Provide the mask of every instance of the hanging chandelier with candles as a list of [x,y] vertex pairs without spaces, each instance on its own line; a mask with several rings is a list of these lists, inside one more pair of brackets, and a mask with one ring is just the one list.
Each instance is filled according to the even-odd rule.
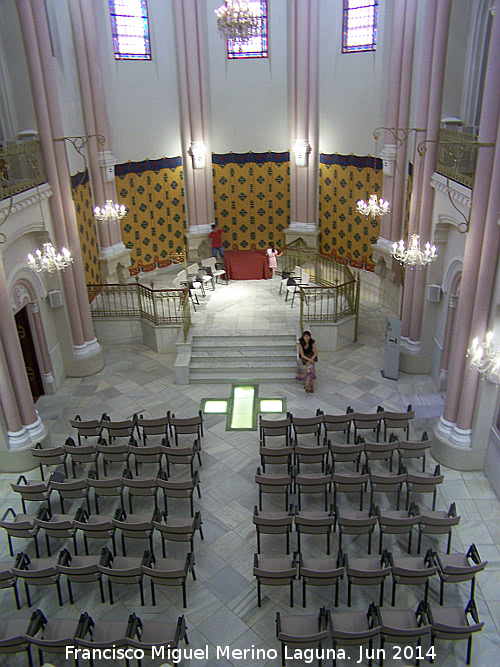
[[486,335],[485,340],[480,344],[479,338],[475,337],[467,351],[467,356],[470,360],[470,364],[476,368],[484,377],[498,384],[500,380],[500,348],[493,346],[493,332],[489,331]]
[[63,247],[60,253],[56,252],[53,246],[50,242],[43,243],[43,250],[37,249],[34,256],[28,253],[27,257],[28,267],[38,272],[44,272],[53,273],[64,269],[74,261],[69,250]]
[[437,257],[436,246],[427,242],[423,251],[420,248],[420,238],[418,234],[411,235],[409,248],[406,250],[404,239],[393,243],[391,254],[394,258],[402,264],[413,266],[417,265],[424,266],[438,258]]
[[125,216],[127,212],[127,208],[123,205],[114,204],[112,200],[108,199],[105,206],[101,208],[97,206],[94,209],[94,215],[97,220],[106,222],[110,222],[120,220]]
[[253,14],[250,10],[248,3],[244,0],[228,0],[215,11],[219,31],[224,39],[239,43],[243,43],[248,42],[251,38],[259,35],[261,28],[261,21],[260,17]]
[[363,200],[357,200],[357,212],[367,217],[371,217],[374,219],[379,216],[381,217],[390,212],[390,207],[389,203],[381,198],[379,199],[376,194],[371,194],[368,203]]

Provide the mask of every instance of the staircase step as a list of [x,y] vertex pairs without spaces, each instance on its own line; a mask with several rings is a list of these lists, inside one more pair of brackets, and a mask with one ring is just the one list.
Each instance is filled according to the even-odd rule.
[[278,359],[269,357],[260,359],[220,359],[210,360],[194,359],[191,357],[190,369],[198,368],[213,369],[221,368],[242,370],[255,368],[268,369],[273,369],[277,368],[290,369],[296,369],[296,360],[284,357]]
[[243,369],[240,374],[232,371],[229,378],[228,373],[222,369],[209,371],[193,369],[190,370],[190,383],[197,384],[203,384],[227,382],[235,383],[254,382],[278,382],[285,381],[289,382],[295,378],[295,372],[291,370],[286,372],[279,369],[273,371],[255,368],[253,369]]
[[216,357],[223,357],[229,359],[246,359],[251,358],[256,360],[261,358],[269,360],[273,359],[288,359],[291,357],[296,357],[296,351],[293,347],[287,348],[278,348],[268,347],[264,349],[259,347],[258,349],[246,348],[242,350],[234,348],[198,348],[192,349],[191,359],[204,359],[208,361]]
[[237,382],[273,382],[290,381],[295,377],[297,352],[297,344],[295,334],[266,334],[264,335],[245,335],[193,336],[191,348],[190,371],[190,383]]

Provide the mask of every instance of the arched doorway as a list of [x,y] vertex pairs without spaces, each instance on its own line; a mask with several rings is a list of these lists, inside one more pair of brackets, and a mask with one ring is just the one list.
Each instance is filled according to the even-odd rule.
[[36,402],[39,397],[45,393],[42,377],[38,363],[37,354],[30,324],[27,304],[15,314],[15,319],[26,370],[34,402]]

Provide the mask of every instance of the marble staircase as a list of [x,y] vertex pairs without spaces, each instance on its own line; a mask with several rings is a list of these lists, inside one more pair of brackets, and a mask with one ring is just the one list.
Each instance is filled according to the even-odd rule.
[[189,369],[190,383],[211,383],[248,381],[257,382],[271,382],[288,381],[295,378],[297,354],[297,337],[292,334],[256,335],[235,335],[210,336],[210,335],[193,336]]

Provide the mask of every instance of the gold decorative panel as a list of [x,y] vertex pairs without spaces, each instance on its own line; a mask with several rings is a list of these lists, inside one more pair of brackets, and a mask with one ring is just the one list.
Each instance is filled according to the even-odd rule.
[[356,202],[360,199],[367,201],[372,192],[382,196],[382,164],[379,158],[320,154],[319,212],[319,226],[320,232],[319,247],[321,253],[357,268],[374,269],[371,252],[371,244],[375,243],[379,235],[380,220],[368,219],[356,212]]
[[72,194],[75,205],[82,257],[86,281],[87,284],[99,284],[101,281],[101,276],[98,256],[99,254],[98,242],[95,218],[93,214],[93,204],[88,173],[79,173],[72,177]]
[[265,249],[271,239],[278,248],[285,245],[284,230],[288,227],[290,218],[290,200],[289,153],[251,153],[235,154],[213,155],[213,171],[215,218],[223,232],[222,239],[224,248],[229,250],[248,249]]
[[148,160],[138,163],[129,162],[115,167],[117,189],[119,202],[127,207],[129,213],[121,220],[123,242],[128,249],[132,250],[132,266],[130,270],[132,275],[170,264],[170,256],[174,253],[183,253],[186,227],[186,219],[182,162],[180,156],[152,161]]

